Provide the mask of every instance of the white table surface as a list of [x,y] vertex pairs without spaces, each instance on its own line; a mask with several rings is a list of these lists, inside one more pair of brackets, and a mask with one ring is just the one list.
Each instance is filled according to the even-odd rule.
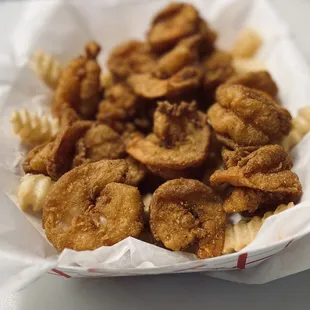
[[[46,275],[22,291],[0,299],[0,309],[20,310],[53,309],[111,309],[167,309],[176,306],[179,310],[186,309],[221,309],[225,307],[229,309],[279,309],[283,310],[294,309],[310,309],[310,270],[263,285],[247,285],[237,284],[211,278],[197,274],[117,278],[93,279],[65,279],[51,275]],[[310,66],[310,42],[309,38],[310,18],[310,0],[271,0],[279,13],[290,26],[293,37]],[[25,5],[25,1],[0,2],[0,24],[5,25],[8,35],[13,28]],[[0,57],[6,50],[9,36],[0,37]]]

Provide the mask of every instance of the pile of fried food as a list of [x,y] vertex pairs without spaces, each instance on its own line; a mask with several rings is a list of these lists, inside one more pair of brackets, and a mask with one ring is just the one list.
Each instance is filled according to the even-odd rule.
[[[57,249],[92,250],[102,246],[110,246],[130,236],[176,251],[190,251],[201,259],[214,257],[240,250],[254,239],[264,220],[273,214],[288,209],[298,202],[302,194],[302,188],[297,175],[291,171],[293,164],[288,151],[310,130],[310,112],[308,107],[293,122],[289,112],[280,105],[276,83],[265,69],[251,64],[256,62],[252,58],[262,43],[260,37],[253,29],[241,32],[231,52],[220,51],[215,45],[217,35],[192,5],[184,3],[171,3],[153,17],[145,41],[130,40],[115,47],[108,57],[106,73],[102,74],[97,58],[101,48],[95,41],[86,45],[84,55],[75,58],[64,67],[53,57],[43,52],[37,52],[34,61],[34,67],[40,77],[54,92],[52,107],[53,120],[24,111],[15,111],[12,117],[13,130],[23,141],[33,146],[24,160],[23,167],[26,174],[22,179],[18,193],[19,202],[22,209],[30,207],[35,211],[43,210],[42,222],[48,239]],[[234,225],[228,220],[232,213],[241,213],[245,219]]]

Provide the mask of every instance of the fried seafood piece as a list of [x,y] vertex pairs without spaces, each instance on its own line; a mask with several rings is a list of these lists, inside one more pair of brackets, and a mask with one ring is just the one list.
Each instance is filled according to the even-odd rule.
[[220,198],[213,192],[211,188],[196,180],[190,179],[177,179],[168,181],[162,185],[155,191],[150,204],[150,225],[152,233],[155,239],[162,242],[166,248],[177,251],[185,249],[197,241],[198,245],[197,257],[201,259],[219,256],[223,249],[225,235],[226,219],[226,215],[223,209]]
[[69,126],[62,128],[56,137],[54,141],[36,147],[29,152],[23,164],[24,171],[27,173],[32,173],[37,174],[39,173],[50,176],[52,180],[56,180],[64,173],[71,169],[73,157],[74,157],[76,143],[85,133],[91,127],[92,123],[88,121],[78,121]]
[[119,79],[124,80],[128,78],[131,74],[140,73],[147,73],[153,71],[156,65],[156,57],[152,52],[150,46],[146,43],[140,41],[132,40],[123,43],[113,49],[109,56],[107,64],[110,72]]
[[271,97],[263,92],[248,88],[241,85],[221,85],[216,92],[216,99],[217,103],[212,106],[208,111],[208,119],[215,132],[218,139],[225,145],[231,148],[235,148],[238,146],[260,146],[278,142],[291,131],[291,116],[289,112],[273,101]]
[[142,163],[138,162],[126,154],[125,142],[123,136],[121,135],[105,124],[95,123],[86,131],[82,137],[77,140],[75,148],[74,157],[72,161],[72,168],[88,163],[95,162],[105,159],[120,159],[125,158],[128,168],[128,180],[127,184],[135,186],[139,184],[142,181],[146,174],[146,168]]
[[43,208],[43,216],[42,223],[48,239],[60,253],[65,247],[79,251],[86,250],[93,250],[102,246],[110,246],[128,237],[138,237],[143,228],[143,203],[138,189],[126,184],[127,180],[128,166],[124,160],[104,160],[97,162],[88,164],[75,168],[62,176],[52,187],[45,201]]
[[96,118],[99,120],[104,122],[110,120],[125,120],[133,117],[136,112],[138,105],[138,99],[129,86],[124,83],[117,83],[105,90],[104,98],[100,103],[98,112]]
[[156,77],[165,79],[170,77],[179,71],[186,66],[195,64],[199,59],[199,47],[202,41],[202,36],[198,34],[182,40],[171,50],[166,53],[158,59],[157,65],[155,69],[155,75]]
[[227,170],[217,170],[210,178],[210,184],[216,186],[225,183],[231,184],[234,187],[230,196],[224,201],[224,210],[229,213],[245,211],[254,212],[260,205],[278,204],[298,201],[302,194],[302,188],[297,175],[290,170],[293,165],[292,161],[288,153],[280,145],[267,145],[252,151],[239,150],[233,151],[225,150],[223,157]]
[[82,119],[93,119],[97,111],[100,98],[100,68],[96,60],[96,58],[99,53],[101,48],[97,43],[92,41],[87,44],[85,48],[85,55],[73,59],[63,71],[62,75],[56,90],[53,107],[53,112],[56,116],[61,117],[62,104],[66,104],[73,108]]
[[145,137],[136,133],[127,146],[127,151],[130,155],[150,168],[150,170],[165,178],[173,178],[177,175],[178,176],[189,168],[200,166],[206,158],[210,141],[210,131],[206,121],[206,115],[197,110],[196,102],[188,103],[182,101],[179,105],[166,102],[160,102],[154,116],[154,133]]
[[139,185],[143,179],[144,179],[147,174],[147,171],[146,166],[141,163],[130,156],[126,156],[125,160],[128,166],[128,171],[126,179],[126,184],[130,185],[135,186]]
[[182,39],[198,33],[202,35],[204,40],[204,50],[212,49],[216,37],[216,33],[210,29],[207,23],[201,19],[198,12],[193,5],[184,3],[173,2],[168,5],[157,14],[154,17],[147,35],[147,39],[153,50],[160,53],[168,50],[173,47]]
[[241,74],[237,74],[228,79],[225,83],[229,85],[233,85],[237,84],[241,85],[258,90],[262,91],[268,94],[273,98],[277,98],[276,97],[278,93],[278,88],[275,82],[272,78],[268,71],[257,71],[255,72],[250,72]]
[[136,74],[131,76],[128,80],[128,82],[133,89],[136,95],[140,96],[147,99],[153,99],[165,97],[175,97],[183,95],[193,90],[198,88],[201,84],[202,78],[202,73],[201,69],[195,66],[186,66],[169,78],[165,79],[158,79],[155,75],[151,74]]
[[214,96],[214,92],[219,85],[224,83],[231,77],[236,73],[233,67],[232,60],[232,56],[228,53],[219,50],[215,50],[211,55],[208,55],[202,64],[205,72],[204,74],[203,83],[204,91],[209,98],[213,100]]
[[107,125],[98,123],[93,125],[87,131],[77,142],[76,145],[75,157],[74,157],[72,166],[75,167],[81,165],[85,163],[94,162],[104,159],[119,159],[125,157],[125,145],[120,134],[119,134]]

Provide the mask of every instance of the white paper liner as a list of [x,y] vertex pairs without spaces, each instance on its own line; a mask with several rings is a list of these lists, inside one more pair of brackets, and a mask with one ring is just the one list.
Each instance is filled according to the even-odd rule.
[[[74,276],[90,277],[105,276],[116,276],[207,271],[212,276],[243,283],[262,283],[309,268],[310,263],[307,259],[310,228],[310,172],[308,168],[310,164],[310,134],[295,149],[293,153],[295,165],[294,170],[299,176],[304,189],[304,193],[301,204],[276,216],[268,217],[254,242],[239,253],[206,260],[196,260],[194,256],[189,254],[169,251],[132,238],[128,238],[111,247],[103,247],[94,251],[77,252],[67,249],[59,256],[46,239],[38,218],[22,212],[13,202],[21,173],[20,164],[24,151],[20,145],[18,137],[14,136],[9,121],[11,113],[14,109],[24,108],[41,113],[48,110],[53,95],[27,66],[31,53],[39,48],[53,54],[64,64],[70,59],[81,53],[87,40],[95,39],[104,47],[104,53],[99,57],[102,65],[109,50],[122,41],[132,38],[143,38],[151,16],[168,2],[163,0],[151,2],[123,1],[102,1],[91,4],[61,1],[47,2],[30,2],[27,12],[23,15],[12,38],[11,57],[0,57],[0,128],[1,132],[0,165],[0,200],[2,210],[0,220],[0,286],[3,292],[8,292],[22,287],[48,271],[67,277]],[[288,29],[265,0],[238,0],[200,1],[192,1],[219,32],[219,47],[229,49],[241,27],[249,27],[257,29],[264,38],[264,45],[257,56],[266,63],[271,73],[280,87],[280,97],[283,104],[295,116],[300,107],[310,103],[310,78],[307,66],[292,42]],[[233,269],[254,267],[238,271]]]

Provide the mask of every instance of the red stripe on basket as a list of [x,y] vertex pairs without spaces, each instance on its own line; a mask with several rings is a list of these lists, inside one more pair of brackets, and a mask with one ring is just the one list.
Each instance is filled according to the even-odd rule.
[[264,260],[275,255],[276,254],[272,254],[270,255],[259,259],[246,263],[246,265],[254,263],[260,261]]
[[245,269],[247,257],[248,255],[248,253],[244,253],[240,255],[239,255],[237,263],[237,268],[241,269]]
[[54,268],[53,267],[52,271],[60,276],[62,276],[66,278],[70,278],[72,277],[68,275],[61,271]]
[[293,238],[292,240],[288,242],[288,244],[284,247],[286,248],[292,244],[294,240]]

